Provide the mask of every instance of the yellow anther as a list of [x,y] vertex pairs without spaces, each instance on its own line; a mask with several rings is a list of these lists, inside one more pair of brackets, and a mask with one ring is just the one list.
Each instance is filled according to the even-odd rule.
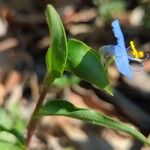
[[132,53],[134,57],[139,59],[140,58],[144,57],[144,52],[140,51],[137,50],[133,41],[130,41],[130,46],[132,50]]

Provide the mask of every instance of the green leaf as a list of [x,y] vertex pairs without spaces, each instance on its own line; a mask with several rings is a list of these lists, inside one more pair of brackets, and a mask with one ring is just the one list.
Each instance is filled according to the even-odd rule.
[[1,117],[0,122],[0,126],[4,126],[5,124],[5,128],[8,130],[12,128],[13,126],[13,118],[11,116],[4,108],[0,107],[0,119]]
[[[25,133],[26,125],[25,121],[21,115],[20,116],[21,112],[20,107],[18,103],[19,102],[9,102],[7,106],[7,110],[9,113],[8,119],[10,117],[12,121],[12,125],[11,129],[13,129],[17,131],[23,135]],[[4,125],[4,122],[3,123]]]
[[24,150],[22,148],[15,145],[14,144],[3,141],[0,141],[0,149],[3,150]]
[[[8,111],[3,108],[0,108],[0,132],[5,131],[10,133],[14,135],[20,142],[20,143],[24,143],[23,131],[25,130],[25,124],[23,120],[21,120],[20,115],[19,117],[19,113],[17,117],[14,113],[15,112],[9,111],[11,110]],[[16,110],[18,108],[17,106]]]
[[46,115],[57,115],[70,117],[82,120],[93,124],[97,125],[114,129],[122,131],[127,133],[133,136],[142,142],[150,146],[150,141],[143,135],[132,126],[118,121],[116,120],[114,120],[99,112],[89,109],[78,108],[69,102],[62,100],[53,100],[46,103],[45,106],[42,106],[36,117],[40,117]]
[[22,134],[15,129],[14,128],[10,129],[5,128],[4,126],[0,125],[0,133],[3,132],[7,132],[15,136],[21,144],[23,144],[25,140]]
[[46,61],[48,72],[49,72],[56,78],[61,76],[64,70],[67,58],[67,51],[68,53],[67,44],[66,36],[62,22],[59,15],[58,14],[52,5],[47,5],[46,14],[47,21],[50,33],[51,39],[51,47],[48,49],[46,57]]
[[107,73],[104,67],[101,63],[100,58],[101,57],[88,46],[84,43],[78,40],[72,39],[71,38],[68,42],[68,50],[67,69],[72,72],[79,77],[87,81],[101,89],[102,89],[111,94],[111,89],[109,85],[109,81]]
[[3,150],[22,150],[23,149],[23,145],[21,145],[17,138],[12,134],[8,132],[4,131],[0,132],[0,149]]

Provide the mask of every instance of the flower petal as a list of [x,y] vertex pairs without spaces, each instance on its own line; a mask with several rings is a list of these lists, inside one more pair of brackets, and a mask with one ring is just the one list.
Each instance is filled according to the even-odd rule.
[[117,44],[118,48],[121,48],[116,50],[116,55],[115,53],[116,57],[124,55],[128,55],[127,54],[124,41],[124,37],[121,30],[119,23],[119,22],[120,21],[116,20],[112,22],[112,29],[114,34],[117,39]]
[[119,72],[128,77],[128,79],[131,79],[132,77],[132,71],[130,66],[129,63],[127,63],[128,58],[125,56],[121,57],[116,57],[115,63]]
[[114,34],[117,39],[117,45],[115,47],[115,55],[116,59],[115,61],[118,71],[125,75],[126,76],[130,79],[131,79],[132,75],[131,66],[130,68],[128,57],[126,47],[125,49],[124,37],[121,30],[119,23],[119,21],[117,20],[113,21],[112,24],[113,32]]

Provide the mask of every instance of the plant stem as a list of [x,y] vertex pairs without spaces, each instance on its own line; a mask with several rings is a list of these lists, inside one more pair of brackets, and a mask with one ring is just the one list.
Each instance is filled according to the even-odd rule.
[[39,120],[40,119],[33,119],[33,118],[35,115],[39,110],[43,102],[48,91],[49,87],[54,80],[54,79],[51,75],[47,73],[45,77],[44,83],[39,95],[40,95],[37,103],[33,112],[27,128],[27,136],[25,146],[26,146],[26,150],[28,150],[29,145],[33,134],[35,130],[37,124]]

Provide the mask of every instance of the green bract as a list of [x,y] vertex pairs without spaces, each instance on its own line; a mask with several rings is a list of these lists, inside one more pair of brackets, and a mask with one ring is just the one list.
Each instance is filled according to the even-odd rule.
[[82,42],[78,40],[72,39],[71,39],[67,42],[65,33],[63,25],[61,20],[55,9],[54,9],[52,5],[48,5],[47,7],[46,14],[48,24],[50,32],[52,43],[51,41],[51,46],[48,50],[46,57],[46,61],[49,78],[46,78],[49,80],[53,78],[57,78],[61,76],[64,70],[70,71],[82,79],[87,81],[93,84],[97,87],[102,89],[109,93],[111,93],[110,87],[109,85],[109,81],[106,70],[104,68],[101,63],[99,55],[92,50],[92,49]]
[[79,77],[97,86],[98,88],[103,89],[108,92],[110,92],[109,83],[109,82],[106,70],[105,69],[100,62],[100,58],[98,54],[91,49],[93,48],[91,48],[84,43],[78,40],[72,39],[71,38],[68,42],[68,55],[67,64],[68,70],[72,72]]

